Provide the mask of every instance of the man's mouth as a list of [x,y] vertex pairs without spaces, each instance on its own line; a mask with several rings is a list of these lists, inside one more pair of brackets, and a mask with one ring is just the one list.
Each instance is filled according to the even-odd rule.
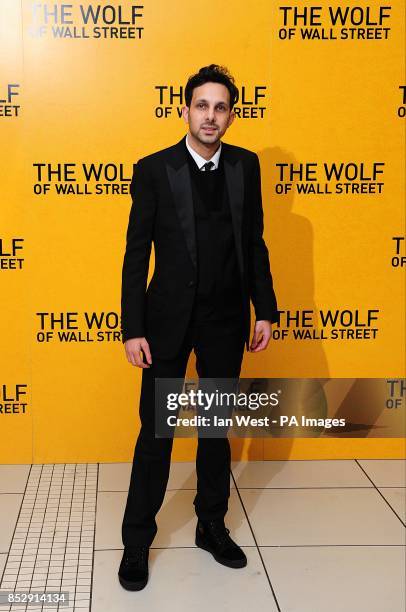
[[206,131],[212,132],[216,130],[216,128],[207,126],[203,126],[203,129]]

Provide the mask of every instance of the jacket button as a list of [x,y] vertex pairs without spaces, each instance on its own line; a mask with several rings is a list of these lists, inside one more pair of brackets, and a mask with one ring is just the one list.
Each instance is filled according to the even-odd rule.
[[190,280],[187,285],[189,287],[193,287],[195,285],[195,281],[191,280]]

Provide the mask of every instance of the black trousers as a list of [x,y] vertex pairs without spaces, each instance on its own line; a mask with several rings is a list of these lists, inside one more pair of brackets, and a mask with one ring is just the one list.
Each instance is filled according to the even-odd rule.
[[[156,515],[162,504],[165,494],[169,476],[173,438],[155,438],[155,378],[184,378],[191,349],[195,352],[197,373],[200,378],[239,378],[244,350],[243,324],[240,316],[232,316],[221,320],[204,322],[192,319],[184,339],[181,349],[174,359],[164,360],[152,357],[152,365],[148,368],[143,369],[139,411],[141,423],[141,427],[135,446],[129,490],[122,525],[122,540],[124,546],[151,545],[157,532]],[[194,501],[196,515],[203,520],[224,517],[228,509],[228,500],[230,493],[230,470],[231,456],[229,440],[226,436],[221,438],[199,437],[196,459],[197,491]]]

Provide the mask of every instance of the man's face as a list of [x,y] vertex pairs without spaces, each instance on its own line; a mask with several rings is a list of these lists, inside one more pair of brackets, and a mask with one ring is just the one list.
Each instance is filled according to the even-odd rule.
[[229,92],[226,86],[220,83],[208,82],[198,87],[194,88],[190,107],[183,106],[182,112],[184,119],[189,125],[189,130],[192,136],[203,144],[212,144],[220,140],[234,119],[234,113],[230,108]]

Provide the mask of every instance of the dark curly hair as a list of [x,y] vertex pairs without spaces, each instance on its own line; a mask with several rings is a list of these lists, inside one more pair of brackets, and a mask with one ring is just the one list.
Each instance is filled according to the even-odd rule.
[[230,95],[230,110],[232,109],[239,96],[239,91],[234,82],[234,78],[225,67],[214,64],[209,64],[211,65],[200,68],[199,72],[189,77],[185,89],[185,102],[187,107],[190,107],[194,88],[198,87],[208,82],[213,82],[220,83],[226,86]]

